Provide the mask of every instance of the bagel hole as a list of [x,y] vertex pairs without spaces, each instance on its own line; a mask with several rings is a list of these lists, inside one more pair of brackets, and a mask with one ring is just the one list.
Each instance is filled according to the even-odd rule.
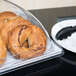
[[28,39],[26,40],[22,43],[20,47],[23,47],[21,46],[28,48],[29,48]]

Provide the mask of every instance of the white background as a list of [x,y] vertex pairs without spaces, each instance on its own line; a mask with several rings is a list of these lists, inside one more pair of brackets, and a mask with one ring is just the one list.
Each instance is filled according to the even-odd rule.
[[52,8],[60,7],[64,7],[68,6],[66,7],[72,6],[76,6],[76,0],[7,0],[10,1],[22,7],[27,10],[30,9],[28,10],[35,9],[39,9]]

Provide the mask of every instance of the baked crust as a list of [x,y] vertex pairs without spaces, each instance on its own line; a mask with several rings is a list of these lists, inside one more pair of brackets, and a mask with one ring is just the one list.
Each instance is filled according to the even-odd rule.
[[[30,58],[40,55],[45,51],[46,47],[46,37],[43,31],[37,26],[33,25],[28,25],[30,26],[26,25],[21,25],[23,26],[19,26],[17,27],[11,32],[9,36],[9,40],[8,47],[11,52],[13,55],[17,55],[17,58],[27,58],[25,59]],[[23,46],[22,47],[22,43],[24,43],[27,39],[28,41],[28,43],[29,47],[27,48]]]
[[11,19],[16,18],[14,17],[18,17],[17,16],[15,13],[7,11],[0,13],[0,30],[2,26]]
[[31,24],[31,23],[19,16],[19,17],[12,19],[5,23],[5,24],[1,29],[0,34],[4,41],[7,47],[8,43],[8,39],[9,33],[12,33],[10,32],[18,26],[24,25],[28,25]]
[[38,26],[34,25],[25,19],[11,12],[8,11],[0,13],[0,60],[1,58],[0,63],[1,66],[4,62],[6,58],[7,54],[7,47],[8,49],[13,55],[14,56],[17,58],[26,59],[38,56],[42,54],[43,54],[44,50],[45,52],[46,46],[46,37],[44,33]]
[[4,42],[1,37],[0,35],[0,66],[5,62],[7,54],[7,51],[6,46]]

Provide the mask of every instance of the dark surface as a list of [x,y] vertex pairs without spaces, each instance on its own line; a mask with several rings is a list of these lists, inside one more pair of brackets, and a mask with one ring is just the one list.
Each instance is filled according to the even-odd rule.
[[[43,62],[29,67],[16,71],[6,74],[8,76],[64,76],[68,75],[69,76],[74,76],[72,75],[76,76],[76,54],[75,54],[64,49],[65,53],[62,57],[58,58],[57,58]],[[51,30],[51,28],[57,21],[57,18],[62,17],[66,17],[66,16],[70,17],[72,16],[76,16],[76,7],[67,7],[65,8],[59,8],[49,9],[35,10],[31,10],[30,12],[32,13],[40,20],[47,30],[51,38],[50,32]]]

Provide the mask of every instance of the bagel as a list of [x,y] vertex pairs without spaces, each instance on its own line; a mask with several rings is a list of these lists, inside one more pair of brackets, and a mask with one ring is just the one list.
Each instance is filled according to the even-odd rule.
[[4,24],[5,22],[9,21],[9,20],[14,18],[18,16],[15,14],[15,13],[7,11],[0,13],[0,30],[1,28]]
[[[12,54],[16,56],[16,58],[19,58],[24,59],[25,57],[25,59],[34,57],[40,55],[44,52],[46,48],[45,49],[46,43],[46,37],[43,31],[37,26],[31,24],[29,25],[22,25],[15,28],[9,35],[8,48],[11,52]],[[28,39],[28,43],[29,47],[23,46],[22,45],[23,43],[27,41]]]
[[[1,35],[0,40],[0,45],[1,49],[0,52],[1,52],[0,56],[1,54],[0,58],[3,59],[4,59],[4,60],[0,60],[1,64],[3,64],[5,60],[6,55],[7,55],[6,46],[8,49],[13,55],[14,56],[17,58],[24,59],[24,58],[26,59],[38,56],[39,55],[43,54],[43,53],[46,49],[46,37],[44,33],[38,26],[34,25],[25,19],[21,17],[16,15],[17,14],[15,14],[11,12],[8,11],[0,13],[0,37]],[[2,50],[3,48],[3,52]]]
[[4,41],[7,47],[8,43],[8,36],[11,31],[18,26],[23,25],[27,25],[32,24],[30,22],[26,20],[21,17],[17,17],[17,18],[12,19],[5,23],[5,26],[2,27],[0,33],[0,34]]
[[0,66],[5,62],[7,54],[7,50],[4,42],[0,36]]

